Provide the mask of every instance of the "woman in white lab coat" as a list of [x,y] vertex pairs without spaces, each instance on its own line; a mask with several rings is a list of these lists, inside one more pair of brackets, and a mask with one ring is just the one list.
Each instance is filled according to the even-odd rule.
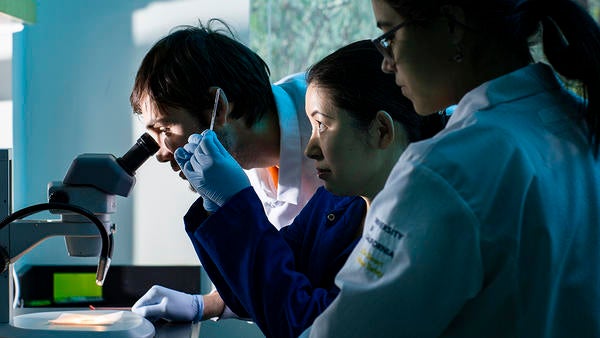
[[[600,169],[598,152],[600,140],[600,30],[584,9],[571,0],[371,0],[377,24],[384,34],[373,41],[385,57],[381,69],[395,74],[397,83],[421,115],[427,115],[454,104],[458,104],[445,129],[432,139],[410,145],[392,171],[384,189],[375,198],[366,219],[363,236],[335,280],[342,291],[328,309],[314,322],[309,337],[600,337]],[[547,63],[533,62],[528,42],[540,32]],[[577,91],[584,99],[570,92],[558,75],[576,81]]]

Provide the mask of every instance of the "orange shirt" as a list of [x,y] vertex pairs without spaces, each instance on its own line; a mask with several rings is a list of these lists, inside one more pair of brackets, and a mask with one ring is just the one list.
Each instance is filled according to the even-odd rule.
[[266,168],[271,176],[272,177],[276,190],[278,187],[278,174],[279,170],[278,166],[274,166]]

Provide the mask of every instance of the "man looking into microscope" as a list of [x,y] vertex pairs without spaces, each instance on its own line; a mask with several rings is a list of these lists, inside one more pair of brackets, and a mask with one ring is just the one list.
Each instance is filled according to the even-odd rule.
[[[161,162],[169,163],[172,169],[185,179],[173,155],[176,149],[186,144],[189,136],[210,128],[214,130],[222,144],[246,172],[263,205],[266,214],[272,224],[279,228],[290,223],[322,183],[314,173],[314,164],[302,153],[311,135],[311,127],[304,108],[306,85],[304,74],[290,75],[271,86],[268,67],[262,59],[247,47],[230,37],[232,31],[221,20],[210,20],[207,25],[180,27],[156,43],[145,56],[138,70],[131,96],[131,104],[135,113],[142,117],[148,131],[161,146],[155,157]],[[174,320],[194,320],[192,312],[183,310],[203,302],[210,308],[209,302],[222,302],[215,293],[203,296],[186,294],[155,285],[148,293],[172,303],[160,313],[151,312],[142,304],[136,304],[135,311],[143,315]],[[204,206],[207,211],[214,211],[218,207],[205,200]],[[210,27],[218,22],[226,29],[214,30]],[[222,183],[228,184],[225,176]]]

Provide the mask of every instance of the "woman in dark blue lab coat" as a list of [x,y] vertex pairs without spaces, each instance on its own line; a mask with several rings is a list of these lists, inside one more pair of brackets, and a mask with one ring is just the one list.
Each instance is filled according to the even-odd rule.
[[[372,199],[383,187],[389,173],[408,143],[427,137],[442,128],[440,118],[421,119],[414,111],[411,102],[401,95],[401,90],[395,85],[393,76],[380,71],[382,57],[370,41],[359,41],[342,48],[311,67],[307,75],[309,85],[306,96],[306,111],[312,125],[311,138],[305,150],[306,155],[315,160],[315,174],[324,181],[324,188],[320,188],[292,224],[278,231],[267,219],[259,199],[239,166],[224,149],[212,131],[192,135],[184,147],[178,149],[175,155],[185,175],[202,196],[194,203],[185,217],[186,230],[204,267],[225,303],[238,316],[251,318],[268,337],[297,337],[332,301],[340,291],[334,284],[334,278],[357,242],[362,230],[364,217]],[[221,207],[209,216],[203,207],[203,197]]]

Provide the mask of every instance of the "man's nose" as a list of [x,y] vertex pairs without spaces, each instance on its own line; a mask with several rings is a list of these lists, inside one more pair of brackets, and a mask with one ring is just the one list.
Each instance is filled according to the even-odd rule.
[[169,150],[163,144],[159,150],[156,155],[156,159],[160,162],[169,162],[172,158],[173,160],[173,153]]

